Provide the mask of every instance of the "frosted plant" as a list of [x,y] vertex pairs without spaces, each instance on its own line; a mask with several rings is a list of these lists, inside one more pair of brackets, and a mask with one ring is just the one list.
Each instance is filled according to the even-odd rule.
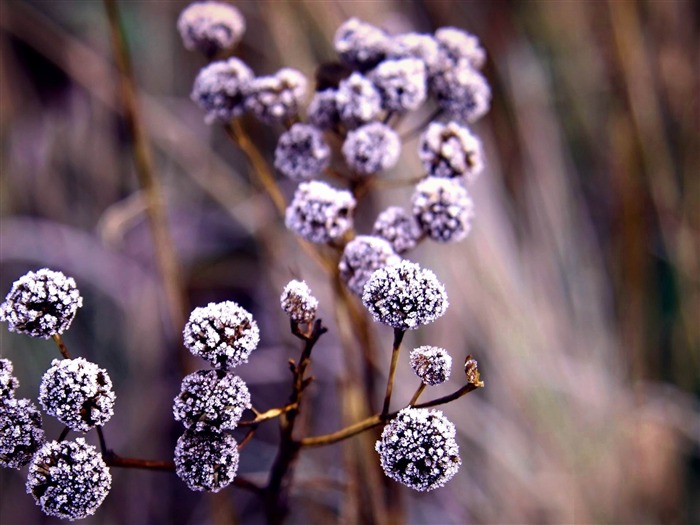
[[47,339],[55,335],[59,335],[69,328],[77,312],[78,308],[82,306],[83,301],[77,288],[74,279],[67,277],[62,273],[44,268],[35,272],[29,272],[14,282],[11,290],[0,307],[0,320],[8,322],[10,331]]
[[427,385],[435,385],[440,384],[448,380],[450,376],[452,362],[452,358],[446,350],[442,348],[431,346],[422,346],[414,349],[410,353],[410,363],[412,368],[418,377]]
[[286,210],[285,223],[288,228],[311,242],[318,243],[325,243],[339,239],[353,226],[352,215],[356,205],[355,199],[349,191],[335,189],[323,182],[317,181],[311,181],[300,184],[295,193],[291,203]]
[[374,271],[385,266],[398,264],[401,260],[387,241],[378,237],[368,236],[358,236],[346,245],[339,263],[340,278],[346,283],[351,292],[361,297],[365,284]]
[[402,254],[414,248],[422,233],[414,217],[408,213],[403,208],[396,206],[391,206],[379,214],[373,226],[373,235],[380,237],[389,242],[394,250],[398,254]]
[[342,61],[352,67],[364,70],[371,68],[383,59],[389,46],[389,38],[387,34],[377,27],[353,17],[344,22],[336,31],[334,39],[334,47]]
[[340,82],[336,94],[336,107],[339,116],[344,125],[352,129],[367,123],[378,119],[382,110],[382,98],[380,93],[371,81],[360,73],[354,73]]
[[348,133],[342,148],[343,155],[348,165],[357,173],[363,175],[371,175],[394,167],[398,161],[401,149],[401,142],[397,134],[387,125],[378,122],[374,122],[360,127]]
[[292,321],[303,324],[308,324],[314,321],[319,304],[317,299],[313,296],[309,287],[304,281],[292,280],[285,287],[281,295],[280,300],[281,307],[289,316]]
[[422,231],[433,240],[440,242],[456,242],[466,237],[471,228],[471,224],[474,214],[473,203],[466,189],[456,180],[437,177],[428,177],[418,184],[412,198],[413,213]]
[[306,94],[307,81],[303,74],[296,69],[288,68],[283,68],[271,76],[257,77],[245,85],[245,108],[263,123],[271,124],[295,117]]
[[430,87],[436,97],[438,104],[453,118],[468,122],[474,122],[487,113],[490,107],[491,95],[491,90],[483,76],[477,71],[463,62],[456,66],[442,71],[431,78]]
[[437,40],[431,35],[412,32],[394,36],[391,40],[387,58],[397,59],[410,58],[415,58],[419,59],[424,63],[426,75],[430,75],[438,69],[439,53],[439,46]]
[[13,366],[11,361],[7,359],[0,359],[0,402],[10,399],[14,397],[14,392],[19,386],[19,381],[13,374]]
[[386,60],[382,62],[368,74],[368,78],[375,84],[382,98],[382,107],[390,111],[403,112],[417,109],[426,99],[427,95],[426,78],[426,67],[423,61],[417,58],[404,58],[393,60]]
[[241,39],[246,29],[244,18],[238,9],[231,5],[223,2],[208,1],[191,4],[182,11],[177,22],[177,27],[182,39],[185,48],[189,50],[198,50],[208,56],[212,56],[220,51],[233,48]]
[[236,441],[230,434],[224,433],[194,432],[188,430],[178,439],[175,450],[174,457],[176,473],[187,485],[192,491],[199,491],[218,492],[230,484],[234,479],[238,470],[239,454]]
[[74,520],[82,519],[94,513],[110,491],[112,479],[108,468],[98,450],[89,444],[82,438],[78,438],[74,441],[49,442],[42,446],[31,461],[26,486],[27,492],[33,495],[37,503],[45,514],[65,519]]
[[453,27],[441,27],[435,33],[435,38],[439,46],[440,61],[444,70],[455,66],[461,62],[466,62],[470,66],[477,69],[482,68],[486,60],[486,54],[484,50],[481,46],[477,37],[461,29]]
[[318,176],[323,170],[327,168],[330,162],[331,151],[320,130],[313,126],[297,123],[280,136],[275,151],[275,158],[274,165],[283,174],[293,180],[300,181]]
[[209,124],[217,119],[226,122],[244,113],[244,91],[246,87],[254,78],[253,72],[247,65],[237,58],[231,58],[227,60],[214,62],[202,69],[196,77],[191,95],[192,100],[207,112],[206,120]]
[[331,129],[338,125],[340,118],[338,111],[336,97],[337,99],[337,89],[330,88],[315,92],[307,108],[307,118],[310,123],[320,129]]
[[103,425],[113,416],[115,397],[111,380],[106,371],[97,365],[82,358],[53,360],[52,365],[43,375],[40,386],[39,401],[46,412],[58,419],[72,430],[86,432],[98,425]]
[[472,183],[483,169],[483,157],[481,141],[467,129],[467,127],[456,122],[452,121],[446,124],[438,122],[431,123],[421,137],[419,145],[419,157],[428,175],[431,176],[452,178],[464,176],[467,182]]
[[233,301],[227,301],[218,303],[210,303],[205,307],[198,307],[193,310],[184,329],[184,343],[191,353],[208,361],[216,368],[227,370],[247,362],[249,356],[259,343],[259,329],[257,324],[250,313]]
[[7,399],[0,402],[0,466],[7,468],[13,468],[18,469],[27,464],[39,448],[44,444],[45,440],[41,415],[34,403],[27,399]]

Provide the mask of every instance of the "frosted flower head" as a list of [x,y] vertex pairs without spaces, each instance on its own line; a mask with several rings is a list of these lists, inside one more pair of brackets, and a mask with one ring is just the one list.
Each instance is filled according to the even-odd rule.
[[417,109],[426,99],[427,94],[426,79],[426,67],[423,61],[417,58],[405,58],[393,60],[385,60],[367,75],[375,84],[382,98],[382,106],[389,111],[403,112]]
[[115,395],[110,378],[106,371],[97,365],[82,358],[60,360],[54,359],[51,367],[43,375],[40,386],[39,401],[46,412],[58,419],[72,430],[86,432],[95,427],[103,425],[112,417],[114,410]]
[[417,264],[404,260],[397,265],[381,268],[373,273],[363,289],[362,301],[372,315],[374,320],[401,330],[414,329],[434,321],[445,313],[449,303],[445,289],[432,271],[422,268]]
[[342,61],[352,67],[363,70],[370,69],[384,58],[389,45],[389,37],[385,32],[373,25],[353,17],[344,22],[337,30],[334,37],[334,47]]
[[14,397],[14,392],[19,386],[19,381],[13,374],[13,366],[11,361],[7,359],[0,359],[0,402],[10,399]]
[[399,136],[388,126],[379,122],[374,122],[360,127],[348,133],[342,148],[343,155],[349,167],[358,174],[368,175],[389,169],[395,166],[399,158],[401,150],[401,142]]
[[37,504],[45,514],[68,520],[79,520],[95,513],[109,492],[112,480],[109,470],[102,457],[101,453],[82,438],[78,438],[74,441],[47,442],[36,454],[31,461],[26,486],[27,493],[32,494]]
[[466,189],[457,180],[437,177],[428,177],[418,184],[412,198],[412,208],[414,216],[423,232],[432,239],[439,242],[455,242],[464,239],[471,229],[471,222],[474,216],[474,205]]
[[0,320],[8,322],[9,331],[47,339],[55,335],[61,334],[70,327],[78,308],[82,306],[83,302],[74,280],[60,272],[43,268],[35,272],[29,272],[14,282],[11,290],[6,297],[5,302],[0,305]]
[[414,248],[422,233],[414,217],[408,213],[403,208],[396,206],[391,206],[379,214],[373,226],[373,235],[383,238],[390,243],[394,251],[398,254],[402,254]]
[[336,89],[330,88],[315,92],[307,108],[307,118],[310,123],[320,129],[325,130],[334,128],[340,122],[340,118],[337,107],[336,99],[337,93]]
[[352,129],[367,123],[378,119],[382,110],[382,99],[381,95],[373,83],[367,78],[359,73],[354,73],[340,82],[336,95],[336,109],[341,120],[347,127]]
[[416,58],[424,62],[426,74],[429,75],[437,70],[439,57],[439,45],[432,35],[411,32],[392,37],[388,54],[388,58],[396,59],[409,58]]
[[275,75],[258,77],[252,80],[246,87],[245,108],[263,123],[270,124],[283,121],[296,116],[305,96],[307,87],[307,81],[303,74],[296,69],[288,68],[282,68]]
[[210,123],[217,119],[226,122],[244,113],[244,94],[246,86],[253,80],[254,76],[252,71],[247,65],[237,58],[229,58],[231,59],[214,62],[203,68],[196,77],[191,95],[191,99],[207,112],[206,121]]
[[239,457],[236,440],[228,433],[197,432],[188,430],[178,439],[174,454],[176,473],[187,485],[191,491],[199,491],[218,492],[233,482],[238,469]]
[[326,243],[341,238],[353,225],[352,215],[357,202],[350,192],[345,190],[336,190],[324,182],[316,181],[311,181],[300,184],[296,191],[293,199],[286,211],[285,221],[286,227],[311,242],[318,243]]
[[212,56],[223,49],[231,49],[239,42],[245,31],[245,19],[237,8],[227,3],[211,1],[192,3],[182,11],[177,22],[177,27],[186,49],[191,50],[198,50],[208,56]]
[[173,411],[175,420],[182,422],[186,428],[201,431],[219,432],[236,428],[245,410],[251,408],[250,394],[246,384],[241,378],[233,374],[220,370],[200,370],[183,377],[180,393],[174,399]]
[[453,27],[441,27],[435,33],[435,40],[438,42],[440,59],[445,69],[452,67],[461,62],[466,62],[472,67],[478,69],[484,66],[486,58],[486,54],[484,50],[481,46],[477,37],[461,29]]
[[340,276],[352,293],[361,296],[363,292],[364,286],[374,271],[385,266],[397,264],[402,260],[394,251],[388,242],[378,237],[370,236],[359,236],[346,244],[339,263]]
[[293,180],[299,181],[315,177],[329,165],[330,161],[331,151],[320,130],[310,125],[297,123],[280,136],[275,151],[275,158],[274,165],[283,174]]
[[281,295],[280,300],[281,307],[289,316],[292,321],[302,324],[308,324],[314,321],[319,303],[317,299],[313,296],[309,287],[304,281],[292,280],[285,287]]
[[443,486],[456,474],[461,464],[458,446],[455,439],[455,426],[437,410],[418,409],[409,407],[400,411],[397,416],[386,425],[379,440],[375,443],[375,449],[379,455],[382,468],[388,477],[417,491],[430,491]]
[[249,355],[258,345],[260,337],[258,325],[250,313],[233,301],[226,301],[218,303],[210,303],[205,307],[198,307],[193,310],[183,332],[185,345],[193,355],[201,357],[209,362],[216,368],[226,370],[247,362]]
[[411,351],[409,357],[411,366],[417,376],[427,385],[435,385],[443,383],[449,379],[451,371],[452,359],[448,352],[442,348],[431,346],[421,346]]
[[27,399],[5,399],[0,404],[0,466],[8,468],[20,468],[28,463],[39,448],[44,444],[45,440],[41,415],[34,403]]
[[463,62],[456,66],[442,71],[431,78],[430,86],[437,99],[438,104],[453,118],[468,122],[474,122],[487,113],[490,107],[491,95],[490,87],[483,76],[477,71]]
[[431,123],[421,137],[419,145],[419,156],[424,168],[429,176],[453,178],[464,176],[468,182],[472,183],[483,169],[483,157],[481,141],[465,126],[452,121],[446,124],[438,122]]

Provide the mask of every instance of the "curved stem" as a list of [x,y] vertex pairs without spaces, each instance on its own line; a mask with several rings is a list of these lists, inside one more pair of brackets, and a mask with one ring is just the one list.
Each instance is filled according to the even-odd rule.
[[257,425],[262,422],[278,417],[294,409],[298,408],[298,403],[290,403],[283,407],[273,408],[261,413],[256,411],[255,410],[256,416],[254,419],[245,421],[240,421],[237,426],[252,426]]
[[58,347],[60,352],[65,359],[71,359],[71,356],[66,345],[65,344],[60,334],[54,334],[52,337],[54,341]]
[[405,330],[396,328],[394,331],[394,338],[390,368],[386,391],[384,401],[382,412],[382,415],[386,415],[388,412],[390,404],[394,381],[401,343],[405,334]]
[[426,384],[422,382],[421,382],[420,386],[419,386],[409,402],[409,406],[414,406],[418,399],[425,389],[426,388]]

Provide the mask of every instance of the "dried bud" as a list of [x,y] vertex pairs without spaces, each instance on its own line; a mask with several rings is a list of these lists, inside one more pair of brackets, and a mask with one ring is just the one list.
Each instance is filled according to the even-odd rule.
[[384,31],[370,24],[353,17],[349,19],[340,26],[335,33],[334,42],[335,49],[343,62],[352,67],[364,70],[371,68],[383,59],[389,47],[389,38]]
[[435,33],[435,38],[439,46],[440,59],[443,63],[445,69],[453,67],[461,62],[466,62],[472,67],[478,69],[484,65],[486,58],[486,54],[484,50],[481,46],[477,37],[461,29],[453,27],[444,27],[438,29]]
[[45,440],[41,415],[34,403],[27,399],[5,399],[0,404],[0,466],[18,469],[27,464],[39,448],[44,444]]
[[439,55],[439,46],[433,35],[415,33],[414,32],[394,36],[391,41],[388,57],[393,59],[410,58],[416,58],[422,60],[425,66],[426,74],[430,75],[437,70]]
[[483,159],[482,146],[480,140],[470,132],[468,128],[456,122],[452,121],[446,124],[435,122],[431,123],[421,137],[419,147],[419,156],[428,175],[438,177],[454,178],[464,176],[469,184],[475,180],[483,168]]
[[462,62],[435,75],[431,78],[430,87],[437,99],[438,104],[453,118],[468,122],[474,122],[487,113],[490,107],[491,93],[489,85],[481,74],[467,64]]
[[378,119],[382,110],[381,104],[382,100],[381,95],[377,89],[371,81],[359,73],[353,73],[350,77],[340,82],[339,87],[336,93],[336,109],[341,120],[347,127],[352,129],[367,123]]
[[390,243],[397,254],[402,254],[414,248],[422,233],[414,217],[410,215],[402,208],[396,206],[392,206],[380,213],[375,222],[373,228],[373,235],[380,237],[386,240]]
[[480,377],[480,374],[478,368],[478,362],[469,354],[465,360],[464,368],[468,383],[476,386],[480,388],[484,386],[484,384]]
[[337,93],[337,89],[326,89],[321,91],[317,91],[312,98],[307,109],[307,116],[310,123],[320,129],[325,130],[335,127],[340,121],[340,117],[338,112],[336,99]]
[[303,74],[296,69],[288,68],[283,68],[274,75],[270,76],[257,77],[247,84],[245,90],[245,108],[263,123],[270,124],[283,121],[296,116],[306,93],[307,81]]
[[382,107],[390,111],[403,112],[417,109],[426,99],[427,94],[426,81],[426,67],[422,60],[415,58],[405,58],[394,60],[387,60],[382,62],[372,71],[368,75],[378,89],[382,98]]
[[11,361],[7,359],[0,359],[0,402],[14,398],[14,392],[19,386],[19,381],[13,374],[13,366]]

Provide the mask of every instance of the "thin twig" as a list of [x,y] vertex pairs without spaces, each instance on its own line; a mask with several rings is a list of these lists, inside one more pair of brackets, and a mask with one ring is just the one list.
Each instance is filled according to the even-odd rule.
[[262,422],[278,417],[285,413],[298,407],[298,403],[290,403],[283,407],[273,408],[261,413],[256,411],[256,416],[253,420],[240,421],[237,426],[252,426],[257,425]]
[[419,386],[409,402],[409,406],[414,406],[418,399],[425,389],[426,388],[426,384],[422,382],[421,382],[420,386]]
[[394,338],[390,368],[384,401],[382,412],[382,416],[388,413],[390,404],[396,370],[398,359],[400,352],[400,347],[406,330],[396,328],[394,331]]
[[54,334],[52,337],[54,341],[58,347],[60,352],[65,359],[71,359],[71,356],[66,345],[65,344],[60,334]]

